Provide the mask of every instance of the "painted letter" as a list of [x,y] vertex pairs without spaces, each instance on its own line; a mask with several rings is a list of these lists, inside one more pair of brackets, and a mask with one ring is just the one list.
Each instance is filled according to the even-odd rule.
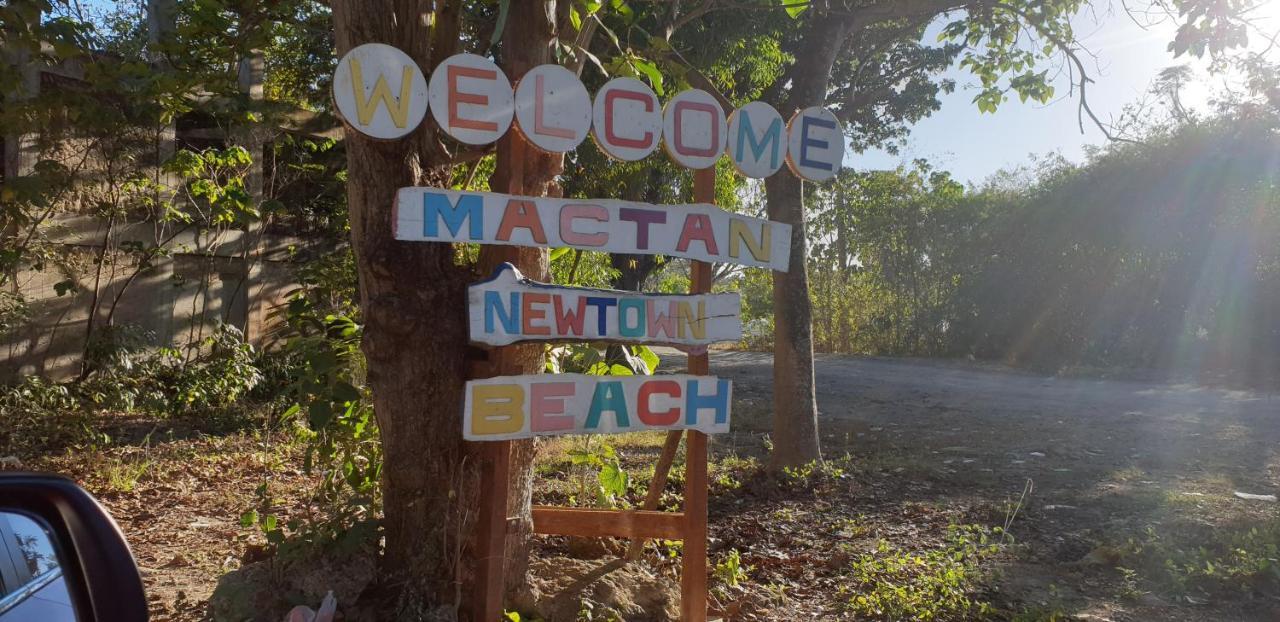
[[535,77],[535,115],[534,132],[540,134],[565,139],[575,139],[575,133],[570,129],[551,126],[545,122],[544,110],[545,76],[539,72]]
[[635,222],[637,230],[636,243],[638,249],[646,251],[649,247],[649,237],[650,225],[666,223],[666,211],[632,208],[620,208],[619,213],[619,220]]
[[715,424],[722,424],[727,422],[729,414],[730,386],[729,380],[719,379],[716,382],[716,390],[714,394],[704,396],[698,394],[698,380],[688,380],[685,414],[686,418],[686,425],[696,426],[699,411],[706,409],[713,409],[715,413]]
[[[651,299],[647,301],[647,328],[648,334],[652,339],[664,334],[668,339],[676,336],[676,325],[677,305],[676,301],[667,301],[667,314],[657,310],[658,303]],[[680,336],[684,334],[681,329]]]
[[736,159],[739,163],[746,159],[746,152],[744,148],[744,140],[748,141],[752,156],[756,160],[760,159],[767,145],[771,143],[770,168],[775,170],[780,167],[780,159],[782,148],[782,132],[783,124],[781,118],[774,118],[758,143],[756,140],[749,114],[742,114],[737,139]]
[[472,385],[472,435],[479,436],[513,434],[521,432],[524,426],[524,391],[521,386],[512,384],[490,385]]
[[678,333],[681,338],[686,337],[686,326],[694,339],[704,339],[706,334],[705,307],[705,302],[700,300],[697,304],[697,316],[694,315],[692,305],[688,302],[677,302],[677,313]]
[[588,234],[575,231],[573,227],[573,221],[578,219],[591,220],[598,222],[608,222],[609,218],[608,212],[603,206],[588,204],[566,204],[561,209],[559,219],[560,236],[563,242],[568,245],[598,247],[604,246],[608,241],[609,237],[608,233],[602,232]]
[[610,90],[605,95],[605,140],[611,144],[636,149],[646,149],[653,145],[655,138],[654,133],[646,130],[641,138],[619,136],[615,131],[615,122],[617,118],[615,111],[615,102],[620,99],[643,102],[645,112],[652,112],[655,108],[656,103],[650,95],[643,92],[626,90],[619,88]]
[[618,431],[623,431],[630,426],[625,394],[622,382],[616,381],[604,381],[597,383],[585,424],[584,429],[598,429],[602,413],[606,411],[611,411],[615,413]]
[[544,320],[546,316],[545,308],[534,308],[532,304],[546,304],[550,302],[550,294],[542,293],[526,292],[523,296],[521,311],[524,334],[529,335],[550,335],[550,327],[546,325],[534,325],[534,321]]
[[703,242],[707,253],[713,256],[719,255],[718,247],[715,240],[710,217],[705,214],[689,213],[687,217],[677,245],[677,252],[687,252],[691,242],[695,240]]
[[[720,126],[718,116],[722,112],[714,106],[699,102],[681,100],[674,103],[674,128],[676,136],[672,146],[679,155],[702,157],[714,157],[718,155],[718,149],[722,146],[720,132]],[[682,117],[686,111],[695,111],[710,114],[708,124],[710,128],[710,144],[705,147],[691,147],[683,143],[684,135]]]
[[495,314],[501,323],[505,333],[511,335],[519,335],[520,327],[520,293],[512,291],[509,295],[510,303],[509,307],[504,307],[501,297],[501,292],[495,291],[484,291],[484,310],[485,332],[492,335],[495,330]]
[[771,225],[767,222],[762,223],[762,230],[759,240],[752,239],[750,227],[744,220],[731,216],[729,232],[729,254],[731,258],[737,259],[740,255],[740,243],[744,243],[754,259],[761,262],[769,262],[771,254]]
[[543,432],[554,432],[574,429],[574,416],[565,414],[565,405],[564,398],[572,397],[575,392],[575,384],[570,382],[550,382],[546,383],[537,383],[530,385],[531,395],[531,431],[535,434]]
[[564,296],[558,295],[553,299],[557,333],[564,336],[582,336],[584,320],[586,311],[586,301],[585,297],[578,296],[576,310],[564,307],[563,302]]
[[[646,309],[645,300],[640,298],[624,298],[618,301],[618,326],[620,336],[630,338],[641,337],[645,336],[646,322]],[[628,310],[634,310],[634,324],[628,321]]]
[[809,136],[809,128],[814,126],[827,129],[836,129],[836,124],[824,118],[812,117],[806,115],[801,118],[801,136],[799,160],[801,166],[830,171],[834,168],[830,163],[808,159],[808,150],[811,146],[826,150],[830,145],[828,141],[815,139]]
[[386,107],[395,127],[406,128],[414,73],[412,66],[403,66],[400,97],[394,100],[384,75],[379,75],[372,92],[366,100],[361,93],[364,84],[361,64],[359,58],[350,58],[350,65],[354,95],[360,124],[366,126],[371,123],[377,108],[377,102],[381,102]]
[[655,427],[675,425],[678,421],[680,416],[680,409],[676,407],[671,408],[665,411],[655,412],[651,410],[651,398],[654,394],[680,398],[682,393],[680,384],[674,381],[666,380],[653,380],[642,385],[638,393],[638,419],[646,425]]
[[479,241],[483,239],[483,198],[478,195],[460,195],[456,205],[451,205],[444,194],[427,193],[424,197],[424,236],[430,238],[439,237],[438,220],[443,219],[451,235],[456,238],[461,230],[464,221],[469,222],[468,232],[470,240]]
[[489,98],[484,95],[460,92],[458,88],[459,78],[470,78],[496,80],[498,76],[495,71],[451,64],[447,67],[448,91],[448,122],[451,128],[458,128],[494,132],[498,131],[498,123],[490,121],[483,121],[462,118],[459,114],[459,104],[463,103],[480,105],[484,106],[489,104]]
[[586,304],[597,308],[597,314],[598,336],[602,337],[606,336],[608,332],[607,313],[608,308],[617,305],[617,299],[613,298],[597,297],[586,297]]
[[519,228],[527,229],[536,243],[547,245],[546,235],[538,216],[538,211],[532,201],[511,199],[508,203],[505,210],[496,235],[497,240],[509,242],[514,229]]

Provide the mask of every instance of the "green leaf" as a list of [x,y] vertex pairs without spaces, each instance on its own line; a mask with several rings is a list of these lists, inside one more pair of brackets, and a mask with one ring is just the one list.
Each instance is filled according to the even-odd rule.
[[780,0],[780,5],[784,6],[786,11],[790,17],[794,19],[797,18],[809,8],[809,2],[805,0]]
[[655,63],[642,59],[636,59],[631,62],[632,66],[647,77],[656,94],[660,96],[664,95],[663,84],[663,76]]
[[628,474],[615,462],[605,463],[598,476],[601,487],[609,494],[615,497],[621,497],[627,492],[628,486]]
[[242,528],[250,528],[258,522],[258,514],[256,510],[249,510],[241,515],[240,520],[240,524]]
[[581,32],[582,24],[581,17],[576,7],[571,7],[569,15],[571,23],[575,31]]
[[561,257],[569,253],[572,249],[568,247],[562,247],[560,248],[553,248],[550,252],[550,261],[555,261]]

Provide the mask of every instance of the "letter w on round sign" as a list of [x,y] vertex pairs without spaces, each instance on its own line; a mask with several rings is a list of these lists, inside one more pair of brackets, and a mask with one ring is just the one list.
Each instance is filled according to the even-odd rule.
[[504,263],[496,269],[492,278],[469,286],[470,337],[473,342],[499,346],[525,341],[611,341],[652,344],[697,345],[736,341],[741,338],[740,299],[738,293],[695,295],[650,294],[612,290],[549,285],[526,279],[512,264]]

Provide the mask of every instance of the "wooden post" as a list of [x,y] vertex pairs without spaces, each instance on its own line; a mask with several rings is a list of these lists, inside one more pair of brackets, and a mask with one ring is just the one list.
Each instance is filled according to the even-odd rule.
[[[486,462],[481,472],[480,492],[489,496],[480,498],[480,512],[477,542],[477,577],[471,603],[472,622],[492,622],[500,619],[503,614],[503,602],[505,587],[506,540],[508,532],[508,501],[511,454],[511,442],[507,441],[486,442]],[[524,179],[524,140],[518,132],[510,132],[501,140],[498,157],[504,160],[508,170],[507,192],[518,195],[523,193]],[[502,374],[503,363],[508,346],[490,351],[490,375]]]
[[[708,438],[706,434],[690,430],[687,436],[685,499],[685,538],[683,544],[682,589],[682,621],[687,622],[705,622],[707,615],[707,552]],[[715,203],[715,168],[711,167],[694,171],[694,197],[696,202]],[[696,293],[709,293],[712,284],[710,263],[694,261],[691,270],[691,292]],[[709,375],[709,354],[702,353],[689,355],[688,372],[694,375]]]

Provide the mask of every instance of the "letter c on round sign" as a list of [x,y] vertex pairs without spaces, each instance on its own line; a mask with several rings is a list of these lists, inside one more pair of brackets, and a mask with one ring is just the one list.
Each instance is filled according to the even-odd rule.
[[725,150],[727,131],[724,109],[712,95],[703,90],[691,89],[680,92],[666,104],[663,115],[664,148],[675,162],[689,169],[702,169],[713,167]]
[[530,69],[518,82],[515,91],[515,115],[519,131],[534,146],[544,151],[555,153],[564,153],[574,150],[589,134],[592,121],[592,101],[585,87],[575,74],[562,66],[547,64]]
[[509,130],[514,114],[514,101],[512,88],[506,74],[492,61],[474,54],[457,54],[444,60],[430,77],[428,94],[432,116],[446,133],[460,142],[471,145],[483,145],[496,142]]
[[792,172],[803,179],[816,182],[825,181],[835,176],[841,168],[845,146],[845,141],[840,122],[831,111],[821,107],[809,107],[796,113],[788,125],[788,146],[787,163]]
[[428,84],[418,65],[403,51],[385,44],[371,43],[358,46],[350,50],[338,63],[332,84],[334,101],[340,115],[349,126],[370,137],[388,140],[401,138],[412,132],[420,125],[428,110]]
[[598,91],[593,106],[592,135],[600,148],[607,156],[624,161],[637,161],[647,156],[657,148],[663,125],[662,112],[656,96],[648,86],[633,78],[620,77],[610,80]]

